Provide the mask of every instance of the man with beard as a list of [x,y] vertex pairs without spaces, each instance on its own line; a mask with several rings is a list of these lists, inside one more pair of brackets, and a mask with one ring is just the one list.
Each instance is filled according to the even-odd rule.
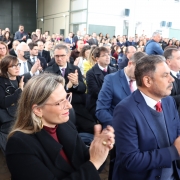
[[174,80],[170,73],[170,70],[165,61],[164,57],[157,55],[153,55],[151,56],[146,56],[142,58],[137,62],[135,70],[135,77],[138,89],[133,93],[117,105],[114,111],[113,118],[113,126],[115,129],[116,151],[116,156],[113,174],[113,180],[132,180],[136,179],[141,180],[150,180],[154,179],[169,180],[176,180],[180,178],[180,170],[177,166],[177,160],[179,159],[180,151],[180,126],[179,118],[174,99],[170,95],[173,85]]
[[21,63],[20,70],[20,75],[23,75],[26,79],[30,79],[34,74],[35,76],[35,74],[40,67],[40,62],[38,59],[34,64],[28,59],[30,58],[30,54],[28,45],[24,42],[21,42],[17,47],[17,57],[20,63]]
[[23,25],[19,25],[19,31],[16,32],[14,38],[14,40],[18,40],[20,42],[26,42],[28,37],[28,34],[24,32],[24,26]]

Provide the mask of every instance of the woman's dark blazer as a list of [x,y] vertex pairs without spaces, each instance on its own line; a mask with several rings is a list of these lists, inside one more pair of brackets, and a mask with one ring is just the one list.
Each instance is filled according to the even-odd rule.
[[[18,100],[22,91],[20,88],[17,88],[13,87],[13,86],[8,78],[2,77],[0,77],[0,108],[4,108],[3,109],[7,108],[9,114],[13,116],[14,116]],[[17,78],[18,84],[19,84],[21,77],[19,76],[15,77]]]
[[[6,148],[6,156],[7,164],[12,176],[12,180],[93,180],[100,180],[98,173],[94,166],[89,160],[89,151],[78,135],[75,127],[72,122],[68,121],[69,122],[58,125],[57,131],[57,135],[60,143],[56,142],[48,133],[47,131],[43,129],[39,132],[32,134],[26,134],[21,132],[17,132],[8,140]],[[70,164],[66,162],[59,153],[63,146],[64,151],[70,162]]]

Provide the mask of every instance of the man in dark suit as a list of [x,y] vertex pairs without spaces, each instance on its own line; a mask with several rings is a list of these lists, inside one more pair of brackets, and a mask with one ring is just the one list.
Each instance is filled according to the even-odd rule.
[[65,90],[68,92],[72,92],[72,104],[76,114],[77,120],[77,127],[79,131],[93,133],[93,129],[95,124],[95,121],[91,115],[87,110],[85,107],[85,95],[86,87],[83,81],[82,75],[80,69],[76,66],[70,63],[68,63],[69,55],[68,57],[69,50],[66,45],[62,45],[60,44],[55,46],[54,51],[55,63],[51,66],[46,68],[46,72],[58,74],[64,77],[65,81]]
[[30,51],[30,59],[29,59],[33,64],[39,59],[40,60],[40,64],[41,66],[38,70],[41,72],[45,70],[47,66],[47,64],[45,58],[39,56],[38,58],[38,47],[37,43],[34,43],[32,42],[28,44]]
[[91,40],[90,38],[88,42],[90,46],[94,45],[98,46],[98,41],[96,37],[97,37],[96,33],[93,33],[92,36]]
[[129,60],[136,51],[136,48],[133,46],[128,46],[127,48],[126,46],[125,54],[123,56],[121,61],[119,62],[118,63],[118,67],[120,70],[127,66]]
[[138,88],[138,90],[133,93],[117,105],[114,111],[113,118],[113,126],[115,129],[116,151],[116,158],[113,173],[113,180],[147,180],[160,179],[164,180],[171,179],[180,179],[180,169],[177,168],[176,160],[179,160],[180,150],[180,125],[179,118],[175,103],[173,98],[169,96],[172,88],[174,79],[170,74],[170,70],[166,63],[164,57],[157,55],[153,55],[151,56],[146,56],[140,59],[136,65],[135,72],[135,77]]
[[42,40],[38,40],[37,42],[38,46],[39,54],[38,52],[38,57],[44,57],[46,60],[47,64],[51,61],[50,52],[45,50],[44,49],[44,42]]
[[77,33],[78,34],[73,37],[73,43],[74,47],[73,45],[72,50],[74,50],[76,48],[77,42],[79,39],[82,39],[81,35],[81,31],[78,30]]
[[24,42],[21,42],[17,47],[17,57],[20,63],[21,63],[20,70],[20,75],[24,76],[27,80],[28,80],[37,73],[39,68],[40,68],[40,62],[38,59],[34,64],[30,61],[29,57],[30,59],[30,54],[28,45]]
[[96,103],[98,96],[100,90],[104,81],[104,77],[108,74],[118,71],[114,68],[109,66],[110,62],[110,57],[108,49],[105,47],[97,47],[93,52],[93,57],[96,59],[97,63],[87,72],[86,76],[87,90],[86,107],[89,111],[95,118]]
[[179,75],[180,67],[180,51],[176,48],[168,48],[168,49],[164,51],[164,56],[166,60],[166,62],[170,69],[172,77],[176,80],[173,83],[173,88],[171,92],[171,96],[175,99],[177,107],[179,113],[180,115],[180,73]]
[[12,48],[9,52],[9,54],[13,56],[17,57],[16,49],[20,42],[18,40],[14,40],[12,45],[14,46]]
[[[112,125],[113,113],[115,106],[123,99],[130,95],[132,90],[133,91],[137,89],[134,75],[134,71],[137,61],[142,57],[146,55],[146,54],[142,52],[138,52],[133,55],[129,61],[127,66],[122,70],[116,72],[106,76],[105,75],[104,82],[98,96],[97,104],[96,109],[96,116],[103,126],[104,129],[107,125]],[[131,85],[132,87],[129,86]]]

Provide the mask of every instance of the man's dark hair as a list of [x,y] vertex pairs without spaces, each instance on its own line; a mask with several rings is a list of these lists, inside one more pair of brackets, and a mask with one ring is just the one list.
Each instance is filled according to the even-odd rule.
[[172,59],[173,57],[172,53],[175,52],[180,51],[176,48],[169,48],[165,50],[163,56],[164,54],[165,59]]
[[168,49],[176,48],[177,50],[177,46],[175,45],[169,45],[171,46],[167,46],[164,50],[164,51]]
[[43,44],[45,44],[45,40],[43,39],[39,39],[35,42],[39,43],[37,42],[43,42]]
[[147,56],[147,54],[143,52],[135,52],[131,58],[129,60],[136,64],[137,64],[137,63],[142,57]]
[[38,46],[37,43],[34,43],[32,42],[28,44],[28,45],[31,51],[35,46]]
[[149,55],[142,57],[137,63],[135,69],[135,77],[137,86],[142,86],[142,81],[144,76],[154,77],[153,76],[153,75],[156,69],[156,65],[160,63],[165,62],[165,58],[163,56],[157,55]]
[[94,58],[99,57],[100,57],[101,52],[109,53],[108,49],[105,47],[97,47],[93,52],[93,56]]

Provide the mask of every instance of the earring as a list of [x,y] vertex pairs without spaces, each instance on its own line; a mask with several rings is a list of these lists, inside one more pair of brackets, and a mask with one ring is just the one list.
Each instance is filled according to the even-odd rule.
[[39,124],[41,130],[43,127],[42,117],[39,117]]
[[35,121],[40,129],[44,128],[43,127],[42,117],[40,117],[33,113],[34,114],[36,118],[34,118]]

